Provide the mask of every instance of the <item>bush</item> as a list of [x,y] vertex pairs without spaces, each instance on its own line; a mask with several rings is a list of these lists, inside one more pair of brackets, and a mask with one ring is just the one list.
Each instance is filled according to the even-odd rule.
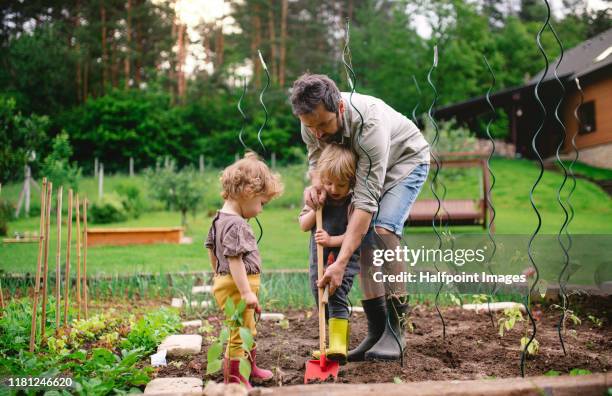
[[[447,121],[437,121],[439,140],[434,148],[435,152],[441,154],[453,152],[472,152],[477,150],[478,145],[477,140],[472,131],[465,127],[457,125],[456,120],[452,119]],[[435,131],[433,125],[427,116],[424,116],[425,128],[422,130],[425,137],[430,144],[433,142]]]
[[6,200],[0,199],[0,236],[6,236],[8,232],[8,223],[13,217],[15,208]]
[[119,196],[112,194],[107,195],[100,201],[92,203],[89,209],[89,213],[91,217],[91,222],[95,224],[104,224],[120,222],[127,220],[128,217],[120,197]]
[[122,205],[127,215],[132,218],[139,218],[142,213],[146,210],[146,203],[143,196],[141,189],[137,186],[133,184],[122,184],[117,186],[116,190],[120,197]]

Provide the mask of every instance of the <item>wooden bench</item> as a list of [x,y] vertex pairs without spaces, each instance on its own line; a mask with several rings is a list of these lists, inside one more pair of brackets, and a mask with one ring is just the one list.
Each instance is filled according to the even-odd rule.
[[87,246],[106,245],[121,245],[144,244],[169,243],[178,244],[183,236],[184,227],[155,227],[153,228],[91,228],[87,230]]
[[[486,160],[481,153],[447,153],[442,156],[450,159],[442,159],[442,173],[444,169],[453,168],[470,168],[477,167],[482,169],[482,191],[481,196],[477,199],[447,199],[440,202],[441,207],[436,218],[438,223],[456,226],[469,225],[481,225],[485,230],[494,210],[487,203],[491,201],[488,191],[490,187],[490,180],[489,173],[486,166]],[[434,199],[426,199],[422,200],[417,200],[412,207],[407,222],[410,226],[431,226],[435,214],[438,207],[438,202]],[[471,156],[477,156],[477,158],[456,158],[459,157],[469,157]],[[431,174],[434,170],[434,164],[432,160]],[[491,227],[491,232],[494,232],[494,225],[492,222]],[[488,202],[486,197],[489,197]]]

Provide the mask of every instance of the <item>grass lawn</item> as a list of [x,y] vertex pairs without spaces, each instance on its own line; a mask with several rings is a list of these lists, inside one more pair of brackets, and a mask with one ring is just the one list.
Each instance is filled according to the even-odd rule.
[[[612,170],[608,169],[594,167],[590,165],[581,162],[577,162],[572,168],[575,174],[577,174],[599,181],[608,180],[612,180]],[[571,161],[563,161],[565,167],[567,168],[571,165]]]
[[[140,272],[152,273],[208,270],[207,255],[202,243],[212,220],[206,212],[220,202],[217,191],[216,172],[206,176],[207,185],[216,187],[207,190],[205,200],[206,208],[198,213],[196,217],[189,216],[189,224],[185,235],[193,237],[194,243],[190,245],[153,245],[118,247],[93,247],[88,250],[88,273],[93,274],[128,274]],[[304,169],[293,167],[281,170],[286,188],[285,196],[265,209],[260,218],[264,231],[260,247],[264,263],[264,269],[307,269],[308,251],[308,234],[300,231],[296,221],[300,208],[301,193],[304,185]],[[493,202],[497,211],[496,223],[497,233],[528,235],[536,228],[536,219],[529,202],[529,190],[538,173],[537,165],[525,160],[495,159],[492,166],[497,179],[494,189]],[[577,188],[572,198],[572,202],[576,215],[570,229],[573,234],[612,234],[612,200],[596,185],[584,180],[577,180]],[[564,215],[556,200],[556,191],[563,178],[559,173],[546,171],[535,193],[535,200],[542,217],[542,234],[556,234],[563,221]],[[32,272],[36,270],[37,244],[0,244],[0,269],[9,272]],[[444,180],[448,188],[447,198],[480,197],[482,189],[478,170],[474,169],[463,175],[453,174],[453,170],[443,170]],[[175,226],[180,224],[179,212],[156,211],[146,213],[140,218],[117,224],[102,225],[102,227],[157,226]],[[39,226],[37,217],[9,222],[9,235],[16,231],[37,231]],[[141,178],[130,179],[123,176],[107,177],[107,190],[112,191],[113,186],[124,182],[143,183]],[[19,185],[7,185],[2,191],[3,195],[15,202],[19,189]],[[484,233],[482,227],[454,227],[450,229],[454,234],[466,233]],[[53,230],[50,243],[49,266],[51,271],[55,271],[55,234]],[[84,179],[81,185],[83,191],[90,196],[95,196],[95,182],[91,179]],[[431,227],[405,228],[408,241],[412,233],[432,233]],[[431,198],[431,192],[427,184],[421,194],[421,198]],[[76,256],[74,249],[71,255],[73,264]],[[258,232],[257,225],[252,221],[253,229]],[[66,232],[65,223],[61,231]],[[66,254],[62,250],[62,261]],[[152,204],[153,209],[160,204]]]

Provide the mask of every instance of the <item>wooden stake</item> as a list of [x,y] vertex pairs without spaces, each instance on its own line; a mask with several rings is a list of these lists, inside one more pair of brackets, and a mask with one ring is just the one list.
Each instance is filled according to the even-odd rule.
[[69,188],[68,194],[67,233],[66,261],[65,268],[64,285],[65,283],[64,296],[64,327],[67,328],[68,324],[69,291],[70,285],[70,259],[71,249],[72,227],[73,216],[72,212],[73,206],[73,190]]
[[77,192],[75,201],[76,213],[76,224],[77,244],[76,249],[77,259],[76,282],[76,290],[77,312],[77,319],[80,319],[81,305],[81,291],[80,287],[81,283],[81,241],[80,218],[80,205],[79,196]]
[[44,262],[43,273],[42,272],[43,280],[42,290],[43,298],[42,303],[41,326],[41,340],[43,343],[45,339],[46,321],[47,290],[48,268],[49,244],[50,236],[50,223],[52,199],[52,182],[48,182],[47,189],[45,228]]
[[46,219],[45,221],[46,211],[47,179],[43,178],[41,191],[40,214],[39,241],[38,252],[37,267],[33,300],[32,307],[32,316],[30,340],[30,352],[34,351],[37,323],[36,323],[38,296],[39,298],[41,270],[42,260],[45,237],[45,229]]
[[59,330],[60,325],[61,301],[61,261],[61,225],[62,209],[63,187],[59,186],[57,193],[57,209],[56,213],[57,233],[56,256],[56,285],[55,289],[56,305],[56,334]]
[[88,299],[87,276],[87,232],[88,228],[87,219],[87,213],[88,201],[86,197],[83,202],[83,220],[84,226],[83,247],[84,251],[83,256],[83,283],[84,307],[85,319],[88,319]]

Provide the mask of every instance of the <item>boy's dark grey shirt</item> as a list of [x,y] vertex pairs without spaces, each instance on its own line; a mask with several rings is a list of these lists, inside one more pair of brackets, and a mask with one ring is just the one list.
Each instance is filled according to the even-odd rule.
[[[355,207],[373,213],[377,210],[377,202],[383,194],[409,175],[417,165],[430,162],[430,154],[429,145],[418,128],[414,123],[379,99],[368,95],[353,94],[352,101],[363,117],[363,130],[359,145],[358,140],[361,123],[361,118],[349,102],[350,93],[341,92],[345,108],[340,139],[343,144],[351,148],[358,158],[353,202]],[[302,138],[308,149],[309,170],[314,170],[323,148],[328,144],[319,140],[302,124],[301,129]],[[370,158],[373,163],[368,176]],[[369,160],[364,150],[370,155]]]
[[[332,200],[328,198],[323,208],[322,225],[324,230],[331,236],[336,236],[345,234],[351,209],[351,202],[352,194],[340,200]],[[314,239],[314,235],[316,230],[316,225],[311,229],[310,246],[310,271],[312,276],[314,270],[315,279],[317,275],[317,245]],[[359,249],[357,249],[351,257],[344,276],[353,276],[359,272]],[[334,252],[334,257],[337,257],[341,247],[324,247],[324,265],[326,266],[330,252]],[[307,212],[309,208],[305,207],[300,214],[300,216]]]

